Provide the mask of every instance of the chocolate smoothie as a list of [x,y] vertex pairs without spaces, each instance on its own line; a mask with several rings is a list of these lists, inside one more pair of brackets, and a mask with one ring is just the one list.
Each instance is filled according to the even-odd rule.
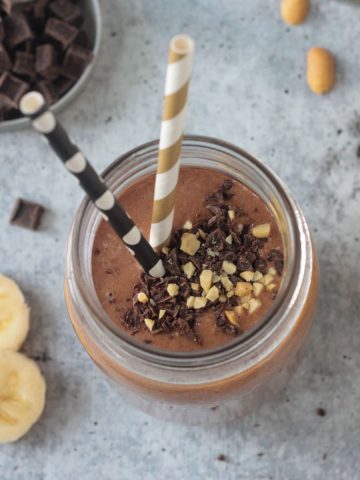
[[[282,279],[283,259],[282,237],[274,217],[263,201],[249,188],[219,172],[198,168],[187,167],[180,170],[173,233],[170,245],[162,250],[161,255],[167,270],[166,278],[156,280],[142,274],[140,267],[107,223],[103,221],[96,234],[92,257],[92,269],[94,285],[101,304],[112,321],[141,344],[145,343],[161,349],[177,351],[195,351],[219,346],[239,336],[259,322],[274,301]],[[145,234],[149,234],[155,175],[148,175],[121,193],[120,201],[135,222]]]

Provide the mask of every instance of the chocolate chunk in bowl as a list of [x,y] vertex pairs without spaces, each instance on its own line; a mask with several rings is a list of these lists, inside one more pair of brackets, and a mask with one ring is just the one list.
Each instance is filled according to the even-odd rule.
[[[2,9],[0,13],[0,78],[4,72],[28,84],[30,89],[37,90],[41,92],[52,107],[53,111],[57,113],[63,109],[82,91],[93,70],[99,49],[101,36],[101,18],[99,0],[58,0],[34,0],[26,3],[10,2],[12,6],[10,17]],[[29,120],[20,115],[16,105],[9,104],[0,86],[0,130],[11,130],[24,127],[29,125]],[[19,38],[12,41],[17,44],[13,47],[9,46],[6,39],[8,19],[15,15],[17,19],[25,18],[32,35],[26,29],[22,28],[22,42]],[[64,67],[66,52],[73,46],[81,49],[72,49]],[[33,75],[33,59],[35,64],[35,75]],[[70,32],[70,35],[63,35],[64,32]],[[75,51],[75,55],[70,54]],[[71,64],[69,68],[69,59]]]
[[16,202],[10,218],[10,224],[19,226],[20,227],[32,230],[37,230],[40,224],[41,219],[44,212],[44,208],[42,205],[19,198],[16,201]]

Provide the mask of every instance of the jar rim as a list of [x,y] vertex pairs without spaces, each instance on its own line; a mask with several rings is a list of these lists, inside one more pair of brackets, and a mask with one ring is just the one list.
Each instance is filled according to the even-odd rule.
[[[287,310],[293,307],[294,299],[299,293],[298,277],[305,275],[305,257],[310,254],[308,245],[309,233],[301,211],[289,190],[272,170],[261,161],[254,157],[244,150],[230,143],[210,137],[194,135],[186,135],[183,141],[183,152],[188,148],[204,148],[215,151],[219,149],[223,152],[232,154],[245,161],[264,176],[275,189],[282,200],[293,236],[292,257],[287,259],[284,278],[276,299],[271,307],[257,324],[247,332],[220,346],[210,349],[202,349],[192,352],[176,352],[157,349],[150,345],[142,344],[133,340],[131,336],[116,329],[109,318],[105,324],[103,320],[107,316],[98,299],[93,299],[83,284],[84,279],[78,252],[80,233],[84,233],[86,214],[90,212],[99,216],[89,199],[85,198],[82,202],[74,218],[67,246],[66,261],[66,277],[71,295],[76,299],[87,312],[82,318],[102,346],[117,354],[124,350],[129,354],[146,361],[167,367],[181,367],[209,365],[231,359],[236,356],[248,353],[258,345],[260,336],[264,339],[271,335],[283,318]],[[153,152],[158,149],[158,139],[139,146],[127,152],[114,161],[103,171],[102,176],[105,180],[109,179],[116,169],[126,161],[136,160],[147,152]]]

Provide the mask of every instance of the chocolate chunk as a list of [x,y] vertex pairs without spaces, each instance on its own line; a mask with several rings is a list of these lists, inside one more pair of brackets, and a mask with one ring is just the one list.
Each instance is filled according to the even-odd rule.
[[45,18],[45,11],[47,6],[49,2],[49,0],[35,0],[33,8],[33,15],[35,20],[44,20]]
[[5,35],[4,23],[2,18],[0,16],[0,41],[1,43],[4,39]]
[[29,90],[30,86],[28,83],[21,80],[5,72],[0,78],[0,92],[6,97],[13,107],[13,108],[17,108],[20,100],[25,93]]
[[9,98],[2,93],[0,93],[0,109],[3,115],[8,111],[13,108],[13,105]]
[[66,52],[63,64],[63,74],[69,78],[75,80],[79,78],[82,74],[85,69],[91,61],[93,57],[92,52],[88,49],[85,48],[78,45],[72,45]]
[[13,3],[12,9],[12,13],[19,12],[23,13],[27,15],[32,14],[33,8],[33,0],[12,0],[12,5]]
[[15,56],[15,61],[13,69],[13,72],[22,75],[32,78],[36,76],[35,67],[35,57],[33,54],[24,52],[18,51]]
[[52,105],[58,99],[59,95],[57,88],[55,87],[53,83],[45,80],[40,80],[35,84],[34,88],[40,92],[44,97],[46,102],[48,105]]
[[266,274],[268,269],[267,264],[267,263],[263,258],[259,257],[255,262],[254,267],[256,271],[257,269],[260,273],[265,274]]
[[279,251],[274,249],[269,252],[268,257],[268,261],[272,262],[274,263],[274,267],[280,277],[282,275],[284,266],[284,258],[283,253]]
[[36,65],[35,63],[36,72],[40,74],[43,77],[49,80],[53,80],[57,78],[59,74],[59,67],[57,61],[57,53],[53,45],[49,44],[45,44],[37,47],[36,50]]
[[84,30],[81,30],[76,38],[74,42],[75,44],[81,46],[85,48],[89,48],[90,47],[90,43],[89,38],[87,34]]
[[5,30],[5,37],[7,45],[11,48],[13,48],[19,45],[28,40],[32,39],[34,35],[24,14],[17,12],[10,16],[5,18],[4,22]]
[[5,72],[11,70],[12,66],[12,63],[8,54],[3,44],[0,44],[0,73]]
[[44,207],[36,203],[31,202],[18,198],[10,218],[10,224],[18,226],[32,230],[37,230],[39,226],[42,216],[44,212]]
[[12,0],[1,0],[0,3],[1,10],[7,15],[10,15],[12,11]]
[[322,417],[326,416],[326,410],[324,408],[320,407],[318,408],[317,408],[316,412],[318,416]]
[[238,269],[240,273],[246,271],[253,271],[252,264],[245,255],[240,255],[237,262],[237,269]]
[[70,79],[66,77],[60,76],[53,82],[53,84],[59,97],[63,96],[74,84],[75,80]]
[[37,43],[35,39],[31,39],[31,40],[26,41],[22,46],[23,51],[27,53],[35,54],[35,50],[36,46]]
[[78,29],[60,20],[53,18],[49,18],[46,24],[45,29],[45,34],[59,42],[64,50],[66,50],[74,40],[78,34]]
[[77,25],[82,22],[82,15],[81,11],[79,7],[68,0],[56,0],[51,3],[49,8],[52,13],[59,18],[65,22],[72,24]]

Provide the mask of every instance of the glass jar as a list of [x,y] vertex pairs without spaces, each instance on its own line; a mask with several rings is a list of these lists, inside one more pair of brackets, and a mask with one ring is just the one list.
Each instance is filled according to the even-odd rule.
[[[231,419],[249,412],[285,386],[299,358],[310,329],[318,292],[319,271],[311,235],[301,210],[287,188],[267,166],[244,151],[230,144],[207,137],[189,136],[184,138],[181,161],[183,166],[192,166],[219,171],[243,183],[257,193],[273,213],[283,236],[285,263],[282,284],[273,305],[258,325],[247,333],[216,349],[187,353],[160,351],[149,345],[137,343],[111,322],[98,300],[92,280],[91,259],[94,237],[101,220],[100,214],[86,198],[76,214],[71,230],[66,251],[65,297],[70,319],[81,342],[92,359],[120,388],[122,393],[129,403],[161,418],[190,423],[209,423]],[[158,142],[154,141],[136,148],[122,156],[105,170],[103,177],[111,190],[118,195],[143,176],[155,171],[158,152]]]

